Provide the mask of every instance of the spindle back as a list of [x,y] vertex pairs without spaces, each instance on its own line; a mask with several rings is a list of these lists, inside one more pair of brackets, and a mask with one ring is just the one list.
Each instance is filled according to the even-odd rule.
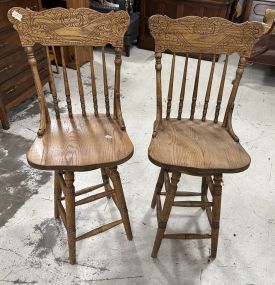
[[[87,8],[71,9],[57,8],[36,12],[18,7],[14,7],[8,11],[8,17],[13,26],[18,31],[22,46],[25,48],[32,71],[37,91],[41,117],[38,135],[43,135],[50,118],[45,96],[39,75],[39,66],[38,68],[33,45],[40,44],[46,47],[47,58],[49,69],[49,79],[56,119],[60,118],[59,100],[50,59],[49,47],[53,48],[58,47],[60,59],[62,66],[68,116],[73,118],[73,110],[70,85],[71,84],[66,66],[67,48],[73,50],[82,116],[87,117],[87,106],[85,99],[83,80],[80,67],[80,47],[85,47],[85,52],[89,53],[90,67],[91,87],[90,93],[92,94],[94,115],[98,117],[98,102],[96,78],[98,77],[102,78],[104,88],[102,94],[104,92],[106,116],[110,116],[109,88],[108,84],[107,67],[105,52],[105,47],[108,43],[113,46],[115,50],[114,93],[114,109],[113,116],[118,122],[121,128],[125,130],[120,104],[120,83],[121,53],[123,46],[123,39],[129,23],[129,17],[128,13],[124,11],[112,12],[105,14]],[[101,59],[102,70],[99,77],[95,74],[94,47],[101,47],[102,54]]]
[[[202,113],[199,117],[199,119],[206,122],[209,102],[211,95],[216,92],[214,116],[210,118],[214,123],[218,123],[227,72],[229,54],[238,53],[240,57],[235,79],[233,81],[226,106],[222,126],[227,128],[229,132],[236,141],[238,141],[237,136],[233,132],[231,119],[236,95],[243,72],[246,59],[251,55],[253,47],[260,37],[269,31],[269,26],[259,22],[248,22],[241,24],[234,23],[222,18],[203,18],[195,16],[189,16],[177,19],[172,19],[166,16],[156,15],[149,18],[149,27],[152,35],[155,41],[156,76],[157,104],[157,116],[155,124],[153,137],[156,135],[161,126],[162,116],[162,76],[161,72],[162,68],[161,58],[164,51],[169,51],[173,53],[167,99],[166,120],[170,119],[172,100],[173,96],[176,59],[178,53],[185,55],[185,61],[182,67],[182,75],[177,116],[178,121],[182,119],[182,114],[186,93],[192,93],[192,97],[190,109],[190,120],[194,120],[197,103],[201,73],[205,73],[205,69],[202,69],[202,56],[207,54],[213,57],[208,79],[207,87],[204,91],[204,101],[202,104]],[[189,73],[188,64],[190,60],[190,54],[198,56],[197,63],[192,92],[186,88]],[[225,59],[221,73],[219,74],[220,80],[218,90],[214,91],[212,87],[215,73],[216,60],[218,55],[224,55]]]

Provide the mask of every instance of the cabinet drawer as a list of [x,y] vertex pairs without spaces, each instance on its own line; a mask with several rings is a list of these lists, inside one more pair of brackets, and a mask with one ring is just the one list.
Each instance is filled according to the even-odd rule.
[[38,1],[39,0],[3,0],[5,1],[0,1],[0,29],[1,29],[7,26],[11,26],[11,25],[7,18],[7,13],[10,8],[15,7],[21,7],[25,8],[27,7],[33,10],[39,10]]
[[20,40],[19,42],[19,37],[16,31],[12,29],[9,29],[1,33],[0,34],[0,58],[2,58],[14,52],[21,47]]
[[[0,60],[0,84],[20,73],[25,69],[29,69],[29,65],[27,61],[27,57],[25,52],[23,49],[19,49],[19,50],[12,54]],[[40,46],[35,49],[35,55],[38,62],[46,58],[46,54],[44,49]]]
[[266,9],[275,9],[275,2],[263,1],[253,1],[252,6],[250,11],[249,20],[250,21],[258,21],[262,22],[263,18],[265,14]]
[[[6,104],[12,101],[18,97],[19,97],[21,93],[22,93],[29,88],[34,85],[34,83],[32,73],[30,69],[27,69],[21,73],[18,74],[12,78],[0,85],[0,92],[3,97],[3,100],[5,104]],[[47,75],[48,73],[47,60],[45,59],[38,64],[39,74],[40,72],[41,79],[44,79]]]

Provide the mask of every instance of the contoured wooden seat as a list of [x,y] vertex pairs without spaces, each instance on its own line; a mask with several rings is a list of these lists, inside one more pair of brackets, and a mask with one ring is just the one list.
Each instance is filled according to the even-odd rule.
[[99,114],[98,116],[88,115],[84,118],[83,116],[78,114],[69,119],[67,115],[61,115],[59,120],[51,120],[51,124],[47,125],[44,135],[36,138],[27,155],[27,159],[30,165],[38,169],[51,170],[65,170],[84,171],[91,170],[103,167],[112,167],[120,164],[128,160],[133,154],[133,146],[126,132],[122,130],[116,120],[103,114]]
[[235,141],[226,129],[220,124],[216,124],[212,121],[202,122],[201,120],[177,119],[171,119],[169,120],[161,120],[162,128],[154,139],[152,139],[149,148],[148,155],[150,160],[159,167],[171,169],[174,168],[183,172],[192,172],[212,175],[216,173],[235,173],[243,171],[249,167],[250,163],[250,157],[240,143]]
[[[36,168],[55,171],[54,204],[56,218],[61,218],[67,231],[70,264],[76,263],[76,242],[103,232],[123,223],[128,240],[132,240],[132,233],[119,173],[117,169],[118,165],[128,160],[133,155],[133,146],[127,134],[122,114],[120,102],[120,86],[121,54],[123,46],[123,39],[129,23],[129,14],[124,11],[114,12],[103,14],[86,8],[72,9],[55,8],[38,12],[15,7],[8,12],[8,18],[18,32],[23,47],[25,48],[32,71],[37,91],[40,114],[40,124],[37,136],[27,155],[28,163]],[[85,233],[76,236],[75,217],[75,207],[107,197],[112,198],[121,214],[121,219],[116,220]],[[50,116],[45,96],[37,68],[37,64],[33,50],[33,44],[40,44],[46,47],[50,78],[49,82],[52,95],[55,117]],[[66,99],[67,110],[66,114],[61,114],[59,106],[60,96],[57,92],[56,84],[54,79],[49,48],[53,49],[57,46],[59,47],[64,83],[64,91]],[[64,46],[74,55],[76,66],[76,80],[78,85],[81,113],[74,113],[75,105],[72,104],[70,82],[66,67],[66,55]],[[74,172],[79,171],[86,171],[100,168],[103,183],[76,191],[74,184]],[[110,43],[114,48],[114,67],[115,71],[114,80],[113,112],[111,112],[106,60],[104,47]],[[85,90],[79,62],[79,46],[86,47],[80,50],[89,54],[90,64],[91,89],[88,95],[83,94]],[[99,94],[96,83],[96,75],[104,82],[103,92],[105,109],[104,115],[99,112]],[[102,70],[99,76],[95,74],[94,47],[101,47],[102,55]],[[89,196],[81,199],[77,196],[94,191],[103,187],[104,191]],[[91,104],[86,104],[87,96],[92,97]],[[93,114],[87,111],[93,107]]]
[[[245,65],[252,52],[252,48],[262,35],[269,32],[270,28],[264,24],[256,22],[248,22],[241,24],[236,24],[221,18],[205,18],[190,16],[177,19],[171,19],[167,16],[155,15],[149,18],[149,27],[155,42],[156,95],[157,109],[153,135],[148,151],[148,157],[153,163],[161,168],[152,201],[151,208],[157,207],[158,228],[151,257],[156,257],[163,239],[211,239],[211,257],[215,259],[217,252],[219,230],[223,173],[234,173],[246,170],[250,163],[250,158],[240,143],[232,127],[232,115],[234,107],[234,102]],[[173,206],[178,207],[200,207],[206,211],[211,230],[207,233],[166,233],[166,226]],[[172,58],[165,118],[163,118],[162,87],[162,52],[169,50],[173,54]],[[177,115],[173,118],[170,113],[173,102],[175,70],[177,54],[184,55],[185,59],[181,66],[181,82],[179,88],[179,99]],[[178,191],[177,186],[182,174],[187,174],[202,177],[201,192]],[[229,57],[232,53],[238,53],[240,57],[235,77],[230,88],[225,88]],[[213,59],[208,77],[207,87],[202,92],[200,84],[202,72],[205,76],[207,70],[203,65],[202,56],[205,54],[212,55]],[[190,78],[189,69],[189,60],[190,54],[197,56],[197,64],[192,87],[187,88],[187,83]],[[216,69],[216,56],[221,54],[224,58],[223,66],[218,75]],[[199,200],[174,201],[176,197],[199,197]],[[215,74],[219,79],[218,89],[213,90],[213,81]],[[215,103],[211,113],[209,109],[212,97]],[[191,103],[187,105],[185,98],[191,94]],[[219,121],[221,111],[224,111],[223,120]],[[163,206],[161,199],[162,195],[165,199]],[[198,101],[202,96],[204,101]],[[225,91],[229,91],[226,98]],[[183,115],[184,110],[187,115]]]

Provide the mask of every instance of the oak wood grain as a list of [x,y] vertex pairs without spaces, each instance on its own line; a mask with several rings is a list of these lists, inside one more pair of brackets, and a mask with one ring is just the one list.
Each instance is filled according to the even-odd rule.
[[133,146],[126,132],[121,130],[117,122],[111,118],[104,115],[99,114],[99,116],[89,115],[86,117],[79,115],[74,115],[71,119],[62,114],[60,120],[52,120],[51,124],[47,125],[44,135],[36,138],[27,155],[28,162],[35,168],[53,170],[76,170],[74,171],[97,169],[95,168],[118,165],[129,159],[133,153]]
[[172,19],[166,16],[158,15],[154,15],[149,18],[149,23],[150,31],[155,41],[155,52],[163,52],[167,50],[174,52],[187,52],[207,54],[227,54],[238,53],[242,56],[250,56],[254,46],[261,36],[268,32],[270,27],[268,25],[258,22],[247,22],[240,24],[234,23],[226,19],[215,17],[210,18],[194,16],[188,16],[176,19]]
[[228,132],[220,124],[216,124],[211,121],[202,122],[201,120],[195,120],[191,121],[186,119],[180,121],[176,119],[162,120],[162,129],[155,138],[152,139],[148,152],[149,158],[153,163],[163,168],[180,170],[184,171],[207,174],[240,172],[248,168],[250,163],[250,157],[239,143],[234,141]]
[[[171,19],[166,16],[154,15],[149,20],[150,31],[155,40],[156,97],[157,109],[152,139],[148,151],[150,161],[161,168],[152,201],[151,208],[157,207],[157,214],[158,228],[152,252],[152,257],[156,258],[163,238],[178,239],[198,239],[211,238],[211,258],[215,258],[217,253],[221,207],[222,179],[223,173],[236,173],[246,170],[250,164],[250,158],[240,143],[232,127],[232,117],[235,99],[248,57],[251,53],[253,46],[261,36],[268,32],[268,27],[260,23],[253,23],[235,24],[220,18],[185,17],[178,19]],[[211,229],[211,234],[195,234],[191,233],[165,234],[167,224],[172,206],[183,207],[199,207],[205,210]],[[200,201],[174,201],[177,194],[183,191],[177,191],[177,186],[181,173],[197,176],[201,176],[202,184],[200,193],[184,192],[191,196],[200,196]],[[175,64],[175,53],[182,53],[186,55],[182,79],[177,118],[170,118],[171,105],[173,89]],[[170,76],[170,81],[167,102],[167,112],[166,119],[162,118],[162,74],[161,53],[167,50],[173,52]],[[223,122],[219,122],[219,115],[224,91],[229,55],[233,53],[239,53],[239,59],[235,77],[229,92],[229,97],[224,115]],[[182,119],[182,112],[185,96],[186,81],[191,79],[188,70],[188,54],[198,54],[197,68],[191,85],[194,81],[193,90],[188,90],[188,94],[192,92],[190,116]],[[200,75],[206,71],[201,66],[202,54],[210,54],[212,58],[212,63],[206,88],[202,90],[204,94],[204,102],[197,103],[201,91],[199,87]],[[214,79],[216,59],[216,54],[225,54],[225,60],[218,90],[212,91],[212,84]],[[206,119],[212,93],[216,94],[215,114],[212,122]],[[201,119],[195,119],[196,106],[200,104],[203,108]],[[164,206],[161,205],[160,195],[165,196]],[[208,189],[213,201],[208,200]],[[164,184],[165,191],[161,192]]]
[[[129,16],[127,12],[121,10],[116,12],[102,13],[86,8],[70,9],[56,8],[35,12],[18,7],[14,7],[9,10],[8,15],[9,20],[17,31],[21,40],[22,46],[31,46],[37,43],[50,46],[73,46],[77,45],[82,46],[105,46],[107,43],[117,47],[123,48],[123,38],[129,23]],[[13,16],[15,12],[23,17],[20,20]]]
[[[76,264],[76,241],[101,233],[123,222],[128,240],[132,240],[132,233],[125,199],[117,166],[126,161],[133,155],[133,146],[127,134],[122,114],[120,102],[120,90],[121,48],[123,44],[123,37],[128,25],[129,16],[127,12],[121,12],[104,14],[88,9],[64,9],[58,8],[37,13],[18,8],[14,8],[9,11],[9,18],[18,32],[22,43],[27,53],[38,95],[38,100],[40,111],[40,124],[37,136],[27,155],[27,159],[30,165],[39,169],[55,171],[55,217],[62,220],[67,230],[70,264]],[[75,206],[92,202],[107,197],[112,198],[121,214],[122,219],[102,226],[76,238],[75,217]],[[33,47],[35,42],[40,42],[46,46],[49,71],[50,75],[50,86],[56,114],[55,118],[50,117],[46,99],[39,74],[39,69]],[[59,45],[60,49],[66,99],[68,112],[61,115],[58,106],[59,95],[54,80],[48,46],[52,48]],[[84,88],[80,65],[80,46],[88,46],[90,53],[91,83],[92,89],[89,96],[93,95],[94,115],[86,112]],[[104,92],[106,107],[106,114],[98,114],[97,100],[96,79],[94,72],[93,46],[102,46]],[[110,115],[109,99],[107,79],[107,68],[104,50],[104,46],[109,43],[113,44],[115,49],[114,112]],[[69,60],[73,60],[76,70],[79,98],[82,114],[75,114],[72,109],[71,93],[66,67],[66,59],[68,55],[68,49],[75,52]],[[95,186],[91,186],[75,192],[74,172],[92,170],[101,168],[103,183]],[[75,201],[75,197],[95,190],[103,185],[106,191]],[[65,200],[66,210],[62,204],[61,200]],[[113,189],[109,182],[112,181]]]

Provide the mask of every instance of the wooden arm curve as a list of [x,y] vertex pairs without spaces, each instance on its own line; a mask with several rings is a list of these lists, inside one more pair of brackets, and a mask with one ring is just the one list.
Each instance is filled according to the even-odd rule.
[[240,57],[240,58],[235,78],[233,82],[233,85],[226,109],[222,126],[226,128],[227,129],[229,133],[236,142],[239,142],[239,139],[235,133],[232,126],[232,116],[234,108],[234,103],[238,89],[244,70],[244,67],[248,60],[244,57]]
[[40,119],[39,128],[37,134],[39,136],[43,136],[43,133],[44,135],[46,129],[47,121],[49,121],[49,116],[46,102],[45,98],[42,84],[40,79],[39,74],[37,67],[37,62],[34,55],[33,48],[32,46],[27,46],[29,47],[25,47],[25,50],[27,55],[28,61],[32,71],[35,84],[37,92],[38,103],[40,112]]
[[155,61],[156,79],[156,96],[156,120],[154,123],[153,133],[152,137],[156,137],[157,133],[161,127],[162,121],[162,93],[161,76],[161,72],[162,68],[161,59],[162,55],[160,52],[156,52],[155,54],[155,58],[156,62]]
[[114,98],[114,117],[115,119],[118,123],[122,131],[126,129],[122,114],[121,104],[120,97],[120,77],[122,60],[121,59],[121,48],[115,48],[115,79]]

